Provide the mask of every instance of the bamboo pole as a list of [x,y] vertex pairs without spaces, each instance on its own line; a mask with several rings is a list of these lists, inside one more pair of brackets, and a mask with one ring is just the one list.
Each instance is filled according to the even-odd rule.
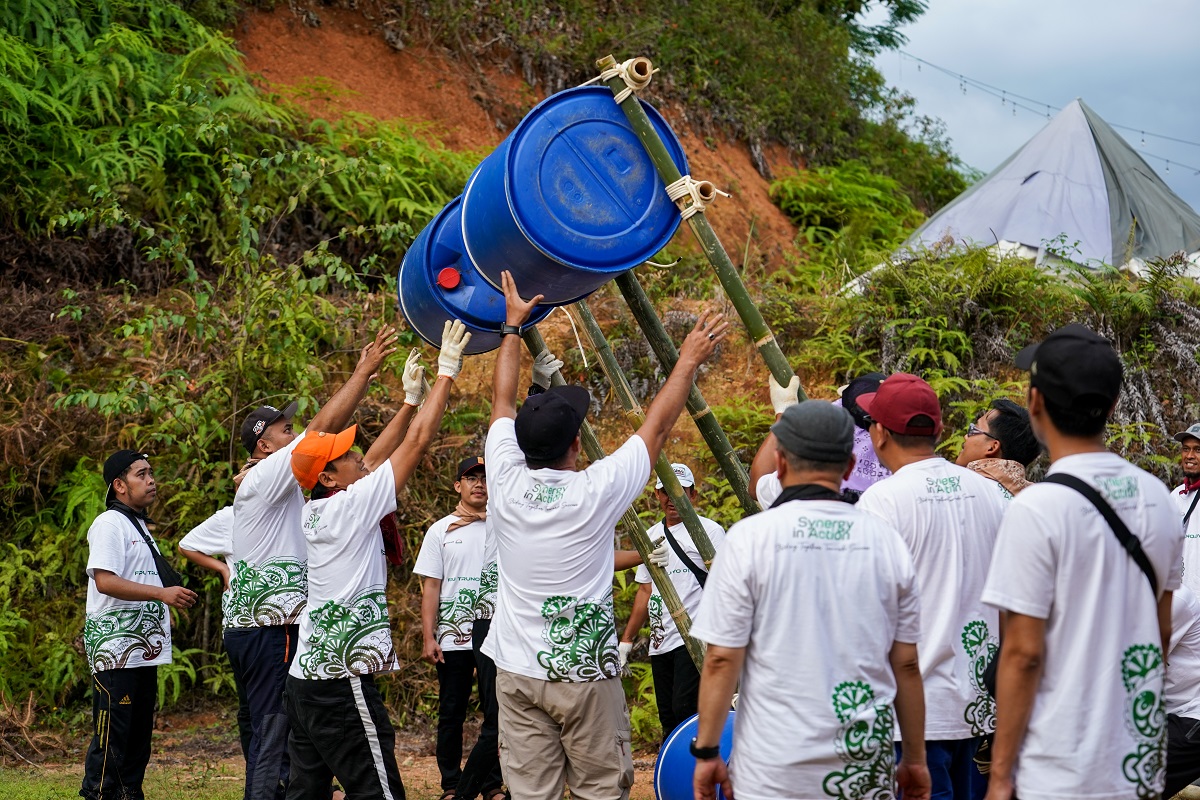
[[[795,374],[765,321],[755,305],[737,271],[702,211],[687,218],[689,226],[699,242],[705,255],[713,266],[725,292],[738,313],[775,380],[782,386],[787,386]],[[634,93],[630,92],[619,105],[667,186],[679,180],[682,176]],[[607,78],[606,83],[616,96],[627,88],[624,80],[618,76]],[[603,71],[616,67],[615,57],[608,55],[598,60],[596,65]],[[651,70],[648,60],[642,68],[648,79]],[[800,400],[806,399],[801,387],[797,393]]]
[[[748,475],[743,465],[737,458],[732,446],[697,386],[693,383],[688,394],[687,407],[689,412],[746,513],[755,514],[761,507],[748,491]],[[678,360],[678,351],[662,324],[651,302],[631,269],[617,277],[616,283],[635,319],[643,331],[665,372],[673,370]]]
[[[631,507],[622,513],[621,521],[635,548],[639,553],[674,622],[697,669],[702,671],[705,652],[704,644],[690,635],[691,619],[667,573],[650,561],[649,555],[654,546],[649,539],[646,528]],[[604,457],[605,453],[589,423],[585,420],[581,426],[580,435],[583,448],[589,459],[594,462]],[[535,326],[529,326],[521,336],[531,354],[535,357],[547,348],[543,338]],[[567,383],[557,370],[552,377],[552,385],[557,386]]]
[[[580,322],[600,357],[602,367],[627,415],[639,426],[644,420],[645,415],[614,355],[601,328],[591,313],[586,301],[581,300],[568,309]],[[664,490],[675,505],[707,568],[711,568],[715,550],[689,498],[683,491],[667,457],[660,452],[654,466],[655,472],[663,484]]]

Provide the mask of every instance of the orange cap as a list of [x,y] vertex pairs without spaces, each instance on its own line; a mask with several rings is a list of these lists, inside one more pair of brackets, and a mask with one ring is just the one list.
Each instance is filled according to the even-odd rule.
[[353,425],[340,433],[314,432],[307,433],[293,449],[291,457],[291,466],[294,477],[305,490],[310,490],[317,484],[319,474],[323,471],[329,462],[340,457],[350,450],[354,444],[357,426]]

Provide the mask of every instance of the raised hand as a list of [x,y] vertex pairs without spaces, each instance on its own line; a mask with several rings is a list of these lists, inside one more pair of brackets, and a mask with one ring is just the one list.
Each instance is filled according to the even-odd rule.
[[444,376],[455,379],[461,371],[464,351],[471,338],[471,333],[467,331],[464,323],[459,320],[447,321],[444,326],[438,362],[438,377]]
[[374,340],[363,348],[355,371],[370,376],[371,381],[377,377],[380,368],[387,357],[396,351],[397,334],[395,328],[389,325],[385,325],[380,328]]
[[428,394],[429,388],[424,366],[420,359],[420,351],[413,347],[405,363],[402,379],[402,383],[405,393],[405,403],[414,406],[420,406]]
[[800,384],[799,377],[794,375],[786,387],[779,385],[772,374],[769,378],[769,386],[771,402],[776,415],[782,414],[787,407],[798,403],[798,395]]
[[703,363],[714,351],[717,345],[727,337],[729,330],[729,324],[722,314],[709,308],[702,312],[694,328],[685,339],[680,349],[680,362],[688,360],[695,364]]
[[521,327],[529,318],[533,310],[543,299],[545,295],[539,294],[528,301],[522,300],[510,271],[506,270],[501,272],[501,280],[506,306],[506,324]]

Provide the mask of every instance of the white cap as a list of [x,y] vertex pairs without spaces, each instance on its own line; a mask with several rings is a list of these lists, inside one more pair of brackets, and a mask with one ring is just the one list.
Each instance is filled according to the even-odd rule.
[[[671,465],[673,471],[682,487],[686,488],[694,486],[695,483],[693,473],[685,464],[675,463]],[[663,489],[663,483],[660,478],[656,480],[655,489]]]

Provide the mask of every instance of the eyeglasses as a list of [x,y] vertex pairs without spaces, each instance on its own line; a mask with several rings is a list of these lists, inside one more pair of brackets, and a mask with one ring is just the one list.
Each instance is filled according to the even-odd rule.
[[998,441],[997,437],[994,436],[986,431],[982,430],[973,423],[971,423],[968,428],[966,433],[966,437],[972,437],[978,435],[983,435]]
[[459,481],[469,484],[486,484],[486,479],[485,474],[474,472],[463,476]]

